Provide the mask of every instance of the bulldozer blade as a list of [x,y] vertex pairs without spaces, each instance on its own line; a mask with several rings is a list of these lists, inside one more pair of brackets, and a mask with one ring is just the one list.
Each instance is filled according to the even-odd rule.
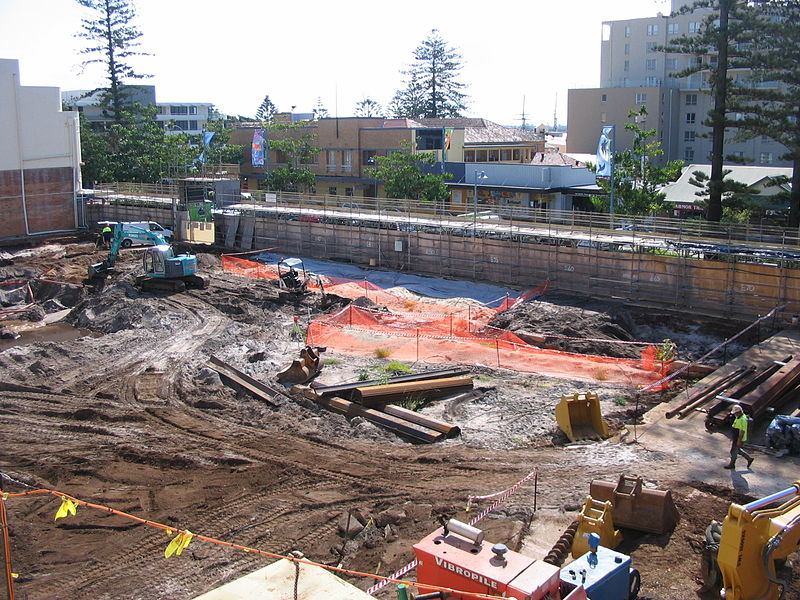
[[661,534],[672,531],[680,519],[680,515],[669,491],[653,489],[643,487],[641,477],[633,477],[621,475],[617,483],[608,482],[599,480],[593,480],[590,485],[590,496],[598,500],[611,502],[614,510],[614,521],[617,526],[655,534]]
[[596,394],[588,392],[562,396],[555,408],[555,415],[558,426],[566,434],[570,441],[574,442],[579,440],[592,439],[598,440],[608,437],[608,427],[601,415],[599,398]]

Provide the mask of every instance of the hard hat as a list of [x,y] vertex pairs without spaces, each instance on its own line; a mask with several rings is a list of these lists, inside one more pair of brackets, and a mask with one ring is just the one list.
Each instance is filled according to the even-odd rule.
[[732,411],[736,413],[743,413],[743,410],[741,406],[737,404],[736,404],[732,407]]

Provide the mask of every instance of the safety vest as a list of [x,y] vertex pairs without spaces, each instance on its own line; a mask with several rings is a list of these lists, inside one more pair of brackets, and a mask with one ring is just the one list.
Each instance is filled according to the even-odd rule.
[[111,233],[111,231],[112,231],[110,227],[107,226],[102,229],[103,234],[104,233]]
[[734,419],[733,426],[734,430],[740,430],[743,432],[742,441],[747,441],[748,437],[748,418],[743,414]]

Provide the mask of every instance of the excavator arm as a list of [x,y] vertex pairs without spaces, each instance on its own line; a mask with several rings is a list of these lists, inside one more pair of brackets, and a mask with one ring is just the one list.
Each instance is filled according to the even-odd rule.
[[721,596],[729,600],[779,600],[782,596],[787,583],[779,576],[780,567],[788,555],[797,551],[800,546],[800,479],[790,487],[770,496],[744,505],[732,504],[723,523],[717,560],[722,577]]

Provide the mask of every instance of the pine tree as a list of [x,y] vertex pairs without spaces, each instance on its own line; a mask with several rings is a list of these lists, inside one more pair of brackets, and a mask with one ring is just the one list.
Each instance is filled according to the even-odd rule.
[[384,113],[383,109],[379,103],[369,98],[365,98],[365,99],[357,103],[354,113],[356,117],[383,117]]
[[271,123],[275,115],[278,111],[276,106],[270,99],[268,95],[266,95],[258,108],[255,115],[257,120]]
[[404,74],[409,76],[409,80],[405,88],[396,93],[391,105],[395,116],[437,118],[462,116],[462,112],[466,107],[466,95],[460,91],[467,86],[455,79],[461,69],[461,55],[449,47],[435,28],[428,37],[414,51],[414,62]]
[[743,63],[752,70],[751,86],[735,89],[732,107],[745,116],[735,123],[745,136],[764,135],[784,145],[789,150],[781,158],[793,162],[792,186],[789,201],[789,226],[794,227],[800,226],[800,3],[796,0],[760,1],[757,5],[761,17],[758,21],[752,41],[743,48]]
[[82,18],[82,32],[76,35],[89,41],[90,46],[81,50],[81,54],[96,56],[83,62],[83,66],[96,63],[104,64],[107,74],[108,88],[102,90],[101,102],[109,109],[110,115],[118,125],[122,120],[122,111],[126,103],[125,79],[140,79],[150,76],[137,73],[126,61],[129,57],[148,55],[134,50],[139,44],[137,40],[143,35],[132,23],[135,16],[134,7],[126,0],[75,0],[82,6],[95,12],[96,18]]
[[[727,117],[731,81],[729,71],[742,65],[742,48],[752,40],[755,12],[750,4],[742,0],[696,0],[693,4],[685,6],[678,13],[698,12],[703,15],[699,31],[695,34],[685,35],[675,39],[663,50],[693,55],[695,59],[690,66],[674,75],[678,77],[685,77],[709,70],[708,82],[714,95],[714,106],[704,123],[710,127],[712,140],[711,170],[706,218],[711,221],[719,221],[722,216],[723,175],[725,131],[731,124]],[[710,65],[710,56],[717,56],[717,66]]]

